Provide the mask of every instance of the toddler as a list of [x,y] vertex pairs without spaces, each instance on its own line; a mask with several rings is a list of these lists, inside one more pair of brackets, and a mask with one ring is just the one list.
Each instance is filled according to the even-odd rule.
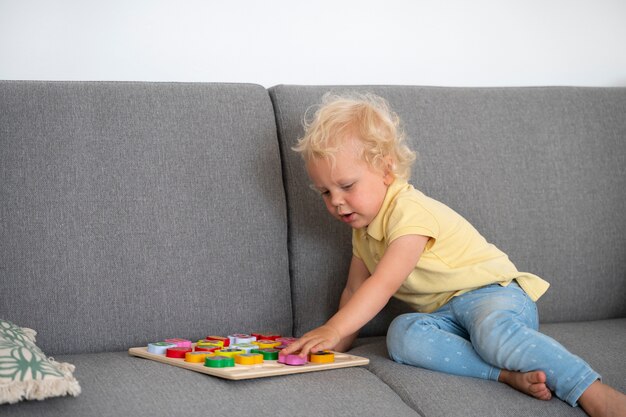
[[309,332],[284,350],[285,354],[300,351],[301,356],[324,349],[347,350],[360,329],[384,307],[392,296],[409,304],[416,312],[399,316],[390,325],[387,336],[387,345],[390,357],[397,362],[448,373],[499,381],[540,400],[550,400],[552,393],[572,406],[580,405],[590,416],[615,415],[626,416],[626,396],[601,382],[600,377],[589,365],[552,339],[538,332],[538,319],[535,301],[545,293],[549,284],[535,275],[517,270],[505,253],[486,241],[468,221],[447,206],[426,196],[408,183],[414,153],[405,145],[398,118],[383,99],[372,95],[349,97],[327,95],[294,150],[301,154],[313,186],[320,194],[329,213],[352,228],[353,254],[345,288],[342,293],[338,312],[323,325]]

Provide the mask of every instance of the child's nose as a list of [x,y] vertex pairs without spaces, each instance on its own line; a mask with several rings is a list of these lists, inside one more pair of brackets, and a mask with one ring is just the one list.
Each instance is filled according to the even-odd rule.
[[339,208],[344,202],[340,195],[336,194],[333,194],[331,197],[331,202],[334,207]]

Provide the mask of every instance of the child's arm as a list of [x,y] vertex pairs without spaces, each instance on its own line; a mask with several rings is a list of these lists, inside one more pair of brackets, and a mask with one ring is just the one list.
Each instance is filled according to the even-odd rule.
[[[364,262],[360,258],[353,256],[350,267],[347,282],[340,299],[339,310],[340,310],[346,305],[353,295],[367,278],[369,278],[370,274]],[[359,331],[345,337],[335,346],[335,350],[342,352],[348,350],[351,346]]]
[[381,310],[401,285],[417,263],[427,243],[430,238],[420,235],[407,235],[394,240],[387,249],[383,257],[378,264],[375,272],[363,282],[342,308],[325,324],[307,333],[283,351],[287,354],[300,350],[300,354],[303,358],[311,351],[317,351],[327,349],[333,349],[343,339],[354,334]]

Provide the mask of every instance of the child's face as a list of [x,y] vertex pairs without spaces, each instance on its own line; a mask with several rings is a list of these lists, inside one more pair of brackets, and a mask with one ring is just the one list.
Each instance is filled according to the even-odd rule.
[[393,175],[388,171],[384,172],[375,168],[360,158],[358,153],[362,146],[358,140],[348,140],[342,149],[335,154],[335,162],[334,167],[330,160],[323,158],[314,159],[308,162],[306,166],[308,174],[316,189],[320,192],[330,214],[334,217],[356,229],[368,226],[378,213],[382,205],[388,187],[393,181]]

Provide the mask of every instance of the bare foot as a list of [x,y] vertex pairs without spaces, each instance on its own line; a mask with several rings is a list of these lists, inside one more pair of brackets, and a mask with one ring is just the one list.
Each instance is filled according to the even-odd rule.
[[552,394],[546,383],[546,376],[543,371],[517,372],[502,369],[499,377],[499,381],[507,384],[517,390],[540,400],[549,400],[552,398]]
[[593,383],[581,396],[578,401],[581,406],[590,417],[617,417],[626,416],[626,396],[607,385],[603,384],[598,380]]

